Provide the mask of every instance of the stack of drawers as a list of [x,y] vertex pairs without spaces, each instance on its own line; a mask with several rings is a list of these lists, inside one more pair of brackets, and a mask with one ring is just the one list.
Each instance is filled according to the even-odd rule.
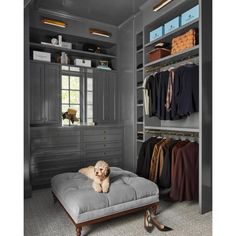
[[31,131],[31,160],[30,165],[31,183],[34,188],[39,188],[43,187],[50,186],[50,181],[53,176],[60,173],[71,171],[77,171],[81,166],[81,161],[82,155],[80,143],[81,131],[78,129],[71,132],[71,129],[53,128],[32,128]]
[[110,166],[121,166],[123,149],[123,128],[121,127],[112,127],[100,128],[90,127],[92,128],[87,128],[84,132],[83,138],[85,155],[84,157],[85,159],[85,163],[94,165],[95,162],[99,160],[104,160],[108,162]]

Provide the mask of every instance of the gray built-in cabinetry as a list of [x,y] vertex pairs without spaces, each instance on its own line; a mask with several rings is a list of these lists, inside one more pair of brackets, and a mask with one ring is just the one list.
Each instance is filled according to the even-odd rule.
[[31,125],[41,125],[56,124],[60,124],[60,69],[59,65],[35,62],[31,62],[30,65],[30,117]]
[[122,166],[123,144],[123,127],[118,125],[106,126],[88,127],[84,126],[80,127],[31,127],[31,160],[30,164],[31,176],[31,182],[33,189],[41,188],[50,186],[50,180],[54,175],[65,172],[74,172],[85,166],[93,165],[99,160],[105,160],[112,166]]
[[97,69],[94,69],[94,74],[93,72],[94,80],[94,122],[99,124],[102,123],[113,123],[117,121],[117,85],[116,87],[117,79],[117,73],[113,71],[105,71]]

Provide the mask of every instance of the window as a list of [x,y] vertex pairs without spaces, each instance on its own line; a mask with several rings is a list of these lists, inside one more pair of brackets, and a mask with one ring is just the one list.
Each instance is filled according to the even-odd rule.
[[79,119],[73,123],[67,119],[62,120],[62,126],[70,125],[68,126],[74,125],[78,125],[82,123],[93,124],[93,83],[92,70],[81,69],[77,67],[67,66],[62,66],[61,87],[61,94],[62,114],[64,114],[69,108],[75,110],[76,110],[76,117]]
[[87,106],[86,111],[87,111],[86,115],[87,123],[92,123],[93,121],[93,79],[91,78],[87,78],[87,104],[86,104]]

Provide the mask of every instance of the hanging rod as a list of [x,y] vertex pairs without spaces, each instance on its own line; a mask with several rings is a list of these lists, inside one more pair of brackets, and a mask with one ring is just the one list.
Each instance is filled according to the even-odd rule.
[[192,55],[194,56],[190,56],[186,58],[186,57],[182,59],[177,60],[164,64],[156,66],[150,66],[149,68],[145,69],[145,73],[154,72],[160,71],[161,69],[164,70],[169,70],[167,69],[174,66],[178,66],[182,64],[183,63],[191,62],[197,64],[199,64],[199,56],[197,55]]
[[197,132],[183,131],[176,131],[160,130],[145,130],[145,133],[156,134],[170,135],[181,136],[196,137],[198,137],[199,136]]

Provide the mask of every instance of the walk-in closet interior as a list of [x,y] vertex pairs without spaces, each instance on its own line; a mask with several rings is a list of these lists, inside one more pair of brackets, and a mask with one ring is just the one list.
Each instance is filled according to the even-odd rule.
[[156,183],[160,190],[160,198],[168,196],[175,202],[188,200],[198,202],[198,212],[202,214],[212,210],[212,95],[211,4],[211,0],[174,0],[170,1],[156,0],[118,1],[104,0],[100,1],[52,0],[25,0],[24,17],[24,180],[25,197],[30,198],[33,191],[50,187],[51,178],[60,173],[77,171],[82,167],[92,165],[99,160],[105,160],[111,166],[119,167],[137,174]]

